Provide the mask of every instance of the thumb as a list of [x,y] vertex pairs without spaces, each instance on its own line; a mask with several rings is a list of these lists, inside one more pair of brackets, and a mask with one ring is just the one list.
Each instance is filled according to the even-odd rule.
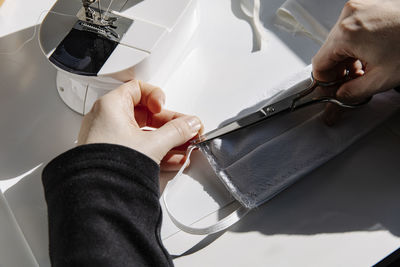
[[161,144],[160,151],[163,155],[163,156],[174,147],[182,145],[197,135],[202,128],[202,124],[199,118],[195,116],[183,116],[168,122],[158,129],[152,132],[156,136],[159,142],[157,143]]
[[341,85],[336,94],[337,98],[344,101],[348,103],[352,103],[362,101],[380,91],[381,87],[380,82],[379,84],[380,79],[378,73],[375,71],[371,71],[367,73],[347,82]]

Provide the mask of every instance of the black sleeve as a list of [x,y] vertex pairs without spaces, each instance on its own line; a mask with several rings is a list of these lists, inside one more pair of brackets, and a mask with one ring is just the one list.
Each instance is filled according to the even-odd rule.
[[138,152],[122,146],[105,144],[94,144],[77,147],[59,156],[47,165],[42,174],[46,201],[48,206],[50,257],[53,266],[173,266],[170,256],[163,246],[160,237],[160,229],[162,217],[159,201],[159,167],[153,160]]

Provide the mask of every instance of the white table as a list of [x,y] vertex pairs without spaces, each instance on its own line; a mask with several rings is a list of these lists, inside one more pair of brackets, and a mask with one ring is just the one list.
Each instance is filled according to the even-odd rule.
[[[174,260],[177,266],[367,266],[376,262],[398,247],[400,231],[400,216],[397,211],[400,201],[399,186],[400,114],[398,114],[351,147],[345,152],[318,169],[252,213],[205,248],[191,255]],[[274,13],[283,1],[269,1],[261,17],[269,31],[269,42],[261,51],[252,53],[252,32],[247,22],[238,18],[235,0],[200,0],[200,26],[171,77],[163,87],[167,95],[167,107],[186,113],[195,114],[201,117],[208,131],[245,108],[261,95],[249,95],[252,89],[260,93],[265,86],[271,87],[310,63],[312,55],[318,50],[318,46],[306,38],[282,32],[273,25]],[[42,55],[35,40],[15,55],[0,55],[0,136],[0,186],[17,221],[39,264],[48,266],[46,209],[40,178],[41,171],[44,165],[55,156],[73,146],[80,125],[81,117],[70,110],[61,102],[55,89],[55,71]],[[35,23],[42,10],[50,8],[54,0],[27,1],[17,0],[6,0],[0,8],[0,52],[14,49],[31,35]],[[206,174],[195,179],[185,179],[181,186],[181,194],[175,198],[182,200],[181,212],[189,210],[202,213],[215,209],[228,198],[221,185],[206,168]],[[184,251],[199,241],[199,237],[176,232],[166,217],[163,226],[163,235],[167,248],[173,253]],[[203,187],[208,193],[201,198],[193,191]],[[205,165],[198,155],[192,167]],[[7,245],[8,240],[0,240],[0,245]]]

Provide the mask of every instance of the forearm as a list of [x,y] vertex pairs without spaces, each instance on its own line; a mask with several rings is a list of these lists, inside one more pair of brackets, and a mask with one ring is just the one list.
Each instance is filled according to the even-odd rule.
[[46,167],[43,173],[46,200],[48,205],[50,252],[52,264],[56,266],[90,265],[103,266],[165,266],[172,265],[172,261],[161,243],[159,232],[162,218],[159,202],[158,165],[149,158],[133,150],[121,146],[101,144],[97,144],[78,147],[65,153],[54,160]]

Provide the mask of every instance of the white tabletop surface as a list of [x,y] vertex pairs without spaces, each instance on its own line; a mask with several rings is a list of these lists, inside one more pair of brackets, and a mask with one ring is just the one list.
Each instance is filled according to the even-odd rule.
[[[400,240],[400,216],[397,211],[400,203],[399,185],[400,114],[397,114],[341,154],[250,214],[222,235],[208,238],[214,241],[192,254],[175,260],[176,266],[370,266],[397,248]],[[238,0],[201,0],[199,5],[200,25],[168,81],[162,86],[167,95],[167,107],[181,112],[199,115],[208,131],[252,104],[263,95],[263,88],[271,87],[309,64],[313,55],[319,46],[305,37],[292,35],[281,31],[273,25],[274,13],[283,2],[282,0],[263,2],[262,19],[268,31],[269,40],[260,51],[252,52],[252,30],[237,8]],[[35,39],[14,55],[0,55],[0,187],[34,255],[41,266],[48,266],[47,216],[40,176],[43,166],[55,156],[73,146],[82,118],[67,108],[58,97],[55,86],[55,71],[42,54]],[[175,203],[181,203],[177,214],[186,214],[189,220],[215,211],[230,199],[199,155],[195,155],[191,169],[201,168],[202,172],[193,170],[183,177]],[[40,14],[51,7],[54,0],[6,0],[0,8],[0,53],[13,50],[30,37]],[[178,232],[164,215],[163,239],[171,253],[180,253],[189,249],[202,238]],[[7,245],[8,240],[0,239],[0,247]],[[21,251],[9,256],[12,260]],[[200,188],[202,192],[193,192]]]

